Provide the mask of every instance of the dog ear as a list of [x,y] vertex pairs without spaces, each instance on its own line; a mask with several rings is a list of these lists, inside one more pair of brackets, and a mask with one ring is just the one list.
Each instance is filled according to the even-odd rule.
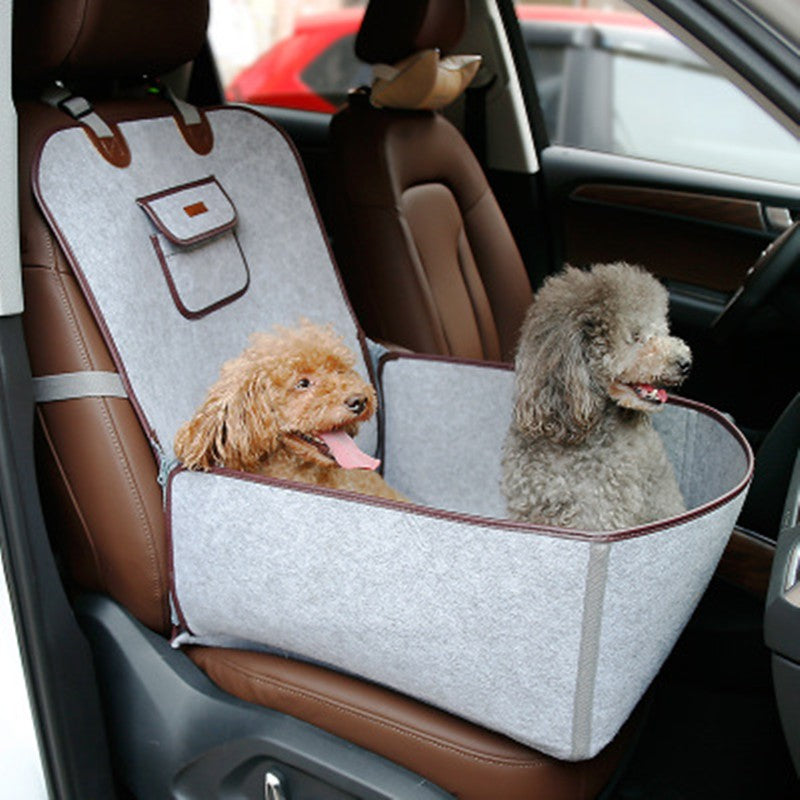
[[587,339],[598,322],[587,315],[554,314],[534,303],[523,325],[515,363],[516,375],[516,398],[514,416],[517,427],[530,436],[543,436],[558,443],[577,444],[589,433],[599,419],[603,406],[602,397],[592,388],[592,376],[587,354]]
[[243,380],[239,369],[226,365],[221,378],[210,390],[205,402],[191,420],[183,425],[177,433],[174,445],[175,454],[187,468],[206,470],[214,466],[223,466],[233,469],[248,471],[256,470],[263,457],[276,450],[279,439],[279,427],[270,403],[268,390],[261,376],[254,371]]

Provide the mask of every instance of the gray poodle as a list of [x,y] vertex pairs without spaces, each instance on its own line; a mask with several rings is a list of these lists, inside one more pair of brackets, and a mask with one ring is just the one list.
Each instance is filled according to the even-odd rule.
[[680,385],[691,367],[691,351],[682,340],[669,335],[667,318],[668,296],[664,287],[645,270],[622,263],[595,265],[589,272],[570,267],[547,280],[536,295],[523,324],[516,359],[516,392],[513,418],[504,447],[502,485],[511,518],[534,523],[592,531],[621,530],[672,516],[686,508],[659,435],[652,427],[650,414],[662,407],[668,397],[663,387]]

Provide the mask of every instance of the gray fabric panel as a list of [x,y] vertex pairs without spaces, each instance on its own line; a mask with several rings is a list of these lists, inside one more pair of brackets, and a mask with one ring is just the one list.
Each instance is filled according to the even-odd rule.
[[581,641],[579,654],[578,673],[575,691],[573,726],[573,756],[578,757],[591,752],[591,727],[592,723],[599,651],[599,644],[603,610],[603,602],[606,588],[609,556],[611,545],[600,543],[591,543],[586,578]]
[[513,371],[488,366],[443,362],[434,360],[401,358],[385,362],[381,381],[384,395],[385,475],[389,483],[419,502],[444,509],[493,517],[505,517],[506,507],[500,487],[502,445],[510,422],[514,381]]
[[739,497],[705,516],[641,537],[615,543],[611,549],[602,625],[590,753],[598,750],[617,730],[620,713],[628,714],[638,701],[670,651],[704,591],[728,540],[744,499],[744,492]]
[[[70,245],[100,307],[144,414],[169,454],[177,428],[195,412],[223,363],[246,347],[251,332],[269,329],[274,324],[294,324],[302,315],[320,324],[332,323],[358,355],[361,372],[366,375],[354,324],[332,266],[329,252],[292,150],[280,134],[265,121],[241,109],[230,108],[207,113],[216,144],[210,154],[201,157],[188,148],[172,118],[130,122],[119,125],[135,157],[128,169],[115,168],[98,155],[82,128],[57,132],[44,146],[39,169],[40,195]],[[233,202],[239,217],[237,235],[251,273],[251,288],[239,299],[198,320],[184,319],[174,304],[149,239],[153,228],[135,199],[214,175]],[[362,448],[373,453],[377,442],[375,421],[363,426],[358,440]]]
[[33,378],[34,400],[39,403],[51,402],[86,397],[110,397],[127,398],[127,392],[118,373],[101,371],[80,371],[82,372],[65,373],[42,376]]
[[738,441],[713,417],[676,405],[669,405],[662,412],[654,415],[654,425],[661,435],[668,454],[676,470],[676,476],[688,508],[694,508],[705,504],[728,492],[743,479],[747,466],[746,456]]
[[589,544],[480,526],[374,505],[236,480],[225,476],[183,472],[175,476],[171,492],[176,594],[192,631],[200,637],[223,635],[261,642],[360,674],[562,757],[571,755],[572,714]]

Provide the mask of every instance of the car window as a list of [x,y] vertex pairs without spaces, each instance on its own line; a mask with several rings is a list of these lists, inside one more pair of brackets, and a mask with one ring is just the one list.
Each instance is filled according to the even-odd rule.
[[355,36],[362,18],[365,0],[285,0],[211,0],[209,37],[227,100],[331,113],[344,103],[349,90],[370,81],[370,68],[356,59],[353,48]]
[[550,140],[554,143],[748,176],[790,182],[800,182],[800,147],[795,137],[773,120],[751,98],[676,39],[623,2],[601,8],[566,8],[562,5],[516,3],[517,13]]
[[[717,73],[687,47],[620,0],[590,8],[545,2],[516,4],[516,10],[550,141],[559,144],[778,181],[800,182],[800,144],[726,77]],[[213,0],[209,36],[228,100],[332,113],[345,102],[349,90],[370,81],[370,68],[356,59],[352,46],[363,14],[365,0],[272,0]]]
[[307,65],[300,74],[301,80],[314,92],[336,107],[340,106],[346,101],[348,90],[371,82],[371,71],[368,65],[355,59],[354,54],[355,34],[349,34],[333,42]]

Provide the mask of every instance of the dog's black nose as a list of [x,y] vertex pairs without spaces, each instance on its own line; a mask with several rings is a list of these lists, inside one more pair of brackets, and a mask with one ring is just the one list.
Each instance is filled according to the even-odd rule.
[[682,376],[686,377],[690,373],[692,364],[691,360],[683,360],[678,362],[678,367],[682,375]]
[[346,407],[355,415],[361,414],[365,409],[367,405],[367,398],[362,395],[353,395],[345,400]]

